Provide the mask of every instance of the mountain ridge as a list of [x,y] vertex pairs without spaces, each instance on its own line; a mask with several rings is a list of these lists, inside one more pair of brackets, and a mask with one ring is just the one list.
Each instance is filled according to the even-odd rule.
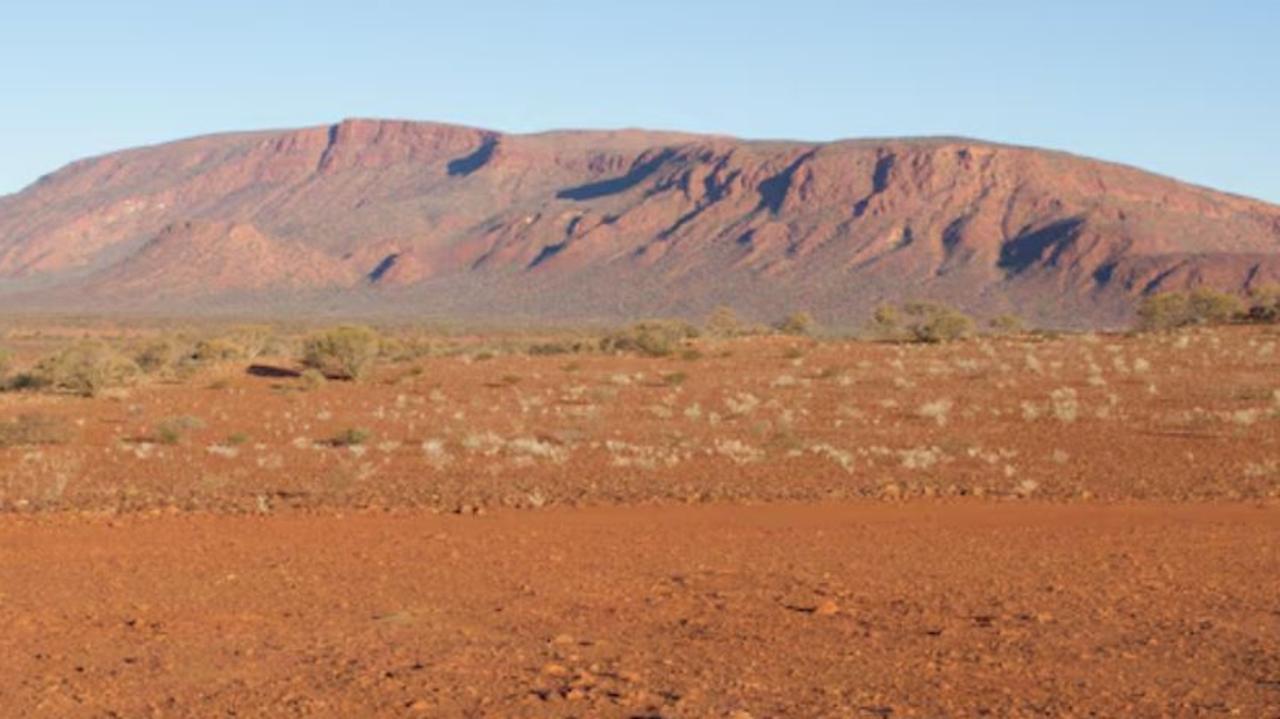
[[[203,135],[77,160],[0,200],[0,295],[8,307],[146,311],[150,297],[162,295],[166,312],[216,307],[275,314],[304,313],[319,295],[336,315],[347,310],[401,316],[447,308],[461,319],[521,315],[555,322],[664,313],[698,316],[723,303],[759,319],[805,308],[831,324],[858,325],[876,302],[914,298],[942,300],[979,314],[1014,312],[1040,324],[1105,327],[1125,322],[1142,293],[1207,284],[1237,292],[1280,280],[1280,206],[1069,153],[958,137],[848,139],[817,143],[640,130],[562,130],[518,135],[452,124],[356,118],[325,126]],[[154,251],[156,238],[185,222],[202,228],[164,253]],[[201,275],[202,261],[221,268]],[[176,246],[199,241],[201,252]]]

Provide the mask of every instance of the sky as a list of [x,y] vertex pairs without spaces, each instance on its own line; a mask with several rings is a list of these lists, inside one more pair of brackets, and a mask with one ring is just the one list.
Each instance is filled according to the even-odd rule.
[[1054,2],[1035,0],[845,0],[415,1],[309,2],[228,0],[191,2],[13,0],[0,13],[0,194],[14,192],[72,159],[210,132],[328,124],[349,117],[382,117],[453,122],[512,132],[565,128],[637,127],[709,132],[747,137],[822,140],[849,137],[955,135],[1052,148],[1130,164],[1200,184],[1280,203],[1280,3],[1273,0],[1129,0]]

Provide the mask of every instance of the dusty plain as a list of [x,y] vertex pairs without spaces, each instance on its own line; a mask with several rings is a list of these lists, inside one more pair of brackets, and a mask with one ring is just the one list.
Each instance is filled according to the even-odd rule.
[[[434,351],[385,360],[366,381],[306,385],[287,355],[222,360],[86,398],[48,392],[0,392],[0,424],[59,428],[53,433],[7,431],[0,462],[0,706],[11,716],[516,716],[521,717],[1280,716],[1280,331],[1236,327],[1161,334],[990,337],[934,346],[773,337],[694,341],[671,357],[537,353],[516,342],[454,337]],[[47,333],[10,328],[5,343],[23,365],[61,340]],[[142,339],[131,331],[97,330],[119,345]]]

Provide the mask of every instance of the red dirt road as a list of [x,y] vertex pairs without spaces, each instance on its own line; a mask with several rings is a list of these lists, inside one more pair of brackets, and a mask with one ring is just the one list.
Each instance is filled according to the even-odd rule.
[[425,513],[241,517],[189,515],[86,520],[64,515],[0,518],[0,700],[5,716],[430,716],[607,717],[1196,716],[1201,715],[1280,716],[1280,509],[1273,505],[964,503],[911,503],[567,509],[460,517]]

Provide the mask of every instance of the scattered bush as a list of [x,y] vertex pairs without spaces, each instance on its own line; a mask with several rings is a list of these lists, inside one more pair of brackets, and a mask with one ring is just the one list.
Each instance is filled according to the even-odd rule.
[[326,330],[314,334],[303,340],[302,363],[307,367],[318,371],[328,378],[351,380],[359,380],[370,370],[379,355],[381,343],[378,333],[368,327],[348,325]]
[[688,373],[676,371],[678,372],[667,373],[662,376],[662,383],[671,387],[682,385],[688,378]]
[[726,338],[737,337],[744,333],[744,326],[732,309],[725,306],[719,306],[708,317],[704,324],[707,335],[719,338]]
[[220,337],[197,341],[191,352],[191,359],[198,362],[213,362],[232,361],[245,359],[247,355],[244,348],[228,337]]
[[870,332],[878,339],[889,340],[902,340],[904,333],[901,312],[894,304],[881,304],[875,308],[869,327]]
[[1152,294],[1143,299],[1138,309],[1138,325],[1140,329],[1151,331],[1167,330],[1194,325],[1221,324],[1237,319],[1243,319],[1246,315],[1244,304],[1237,296],[1202,287],[1189,293],[1167,292]]
[[874,312],[868,329],[881,340],[932,343],[947,342],[964,338],[973,333],[974,320],[959,311],[942,304],[927,302],[911,302],[900,307],[889,304],[879,305]]
[[85,341],[68,347],[41,360],[27,378],[28,386],[45,386],[68,391],[85,396],[95,396],[105,389],[125,385],[134,380],[139,372],[138,365],[101,342]]
[[955,309],[936,303],[924,303],[916,302],[904,306],[904,314],[909,318],[908,329],[915,341],[927,343],[937,343],[953,341],[969,336],[973,330],[974,324],[971,318]]
[[0,447],[12,447],[65,444],[71,437],[71,428],[64,419],[41,414],[23,414],[10,421],[0,422]]
[[182,347],[177,341],[171,338],[165,337],[153,340],[142,346],[134,355],[133,360],[142,372],[149,374],[155,374],[163,372],[176,364],[182,356]]
[[326,385],[327,379],[323,373],[316,369],[310,368],[303,371],[300,376],[303,387],[308,390],[316,390]]
[[189,416],[176,416],[162,419],[156,425],[154,435],[155,441],[161,444],[172,445],[178,444],[186,433],[203,428],[205,424],[200,418]]
[[1244,314],[1244,320],[1249,322],[1273,324],[1280,323],[1280,285],[1269,285],[1252,290],[1249,297],[1248,307]]
[[368,441],[372,436],[371,431],[363,428],[349,428],[340,432],[328,440],[329,445],[335,447],[348,447],[361,445]]
[[650,320],[637,323],[609,334],[601,340],[601,348],[608,352],[633,352],[647,356],[658,357],[670,355],[680,348],[683,342],[699,335],[697,329],[685,322],[673,320]]
[[1003,314],[989,319],[988,326],[991,331],[1000,334],[1022,334],[1025,330],[1025,326],[1021,318],[1012,314]]
[[808,336],[814,333],[816,329],[816,322],[812,316],[807,312],[797,312],[792,314],[777,324],[774,328],[779,332],[786,335],[803,336]]

